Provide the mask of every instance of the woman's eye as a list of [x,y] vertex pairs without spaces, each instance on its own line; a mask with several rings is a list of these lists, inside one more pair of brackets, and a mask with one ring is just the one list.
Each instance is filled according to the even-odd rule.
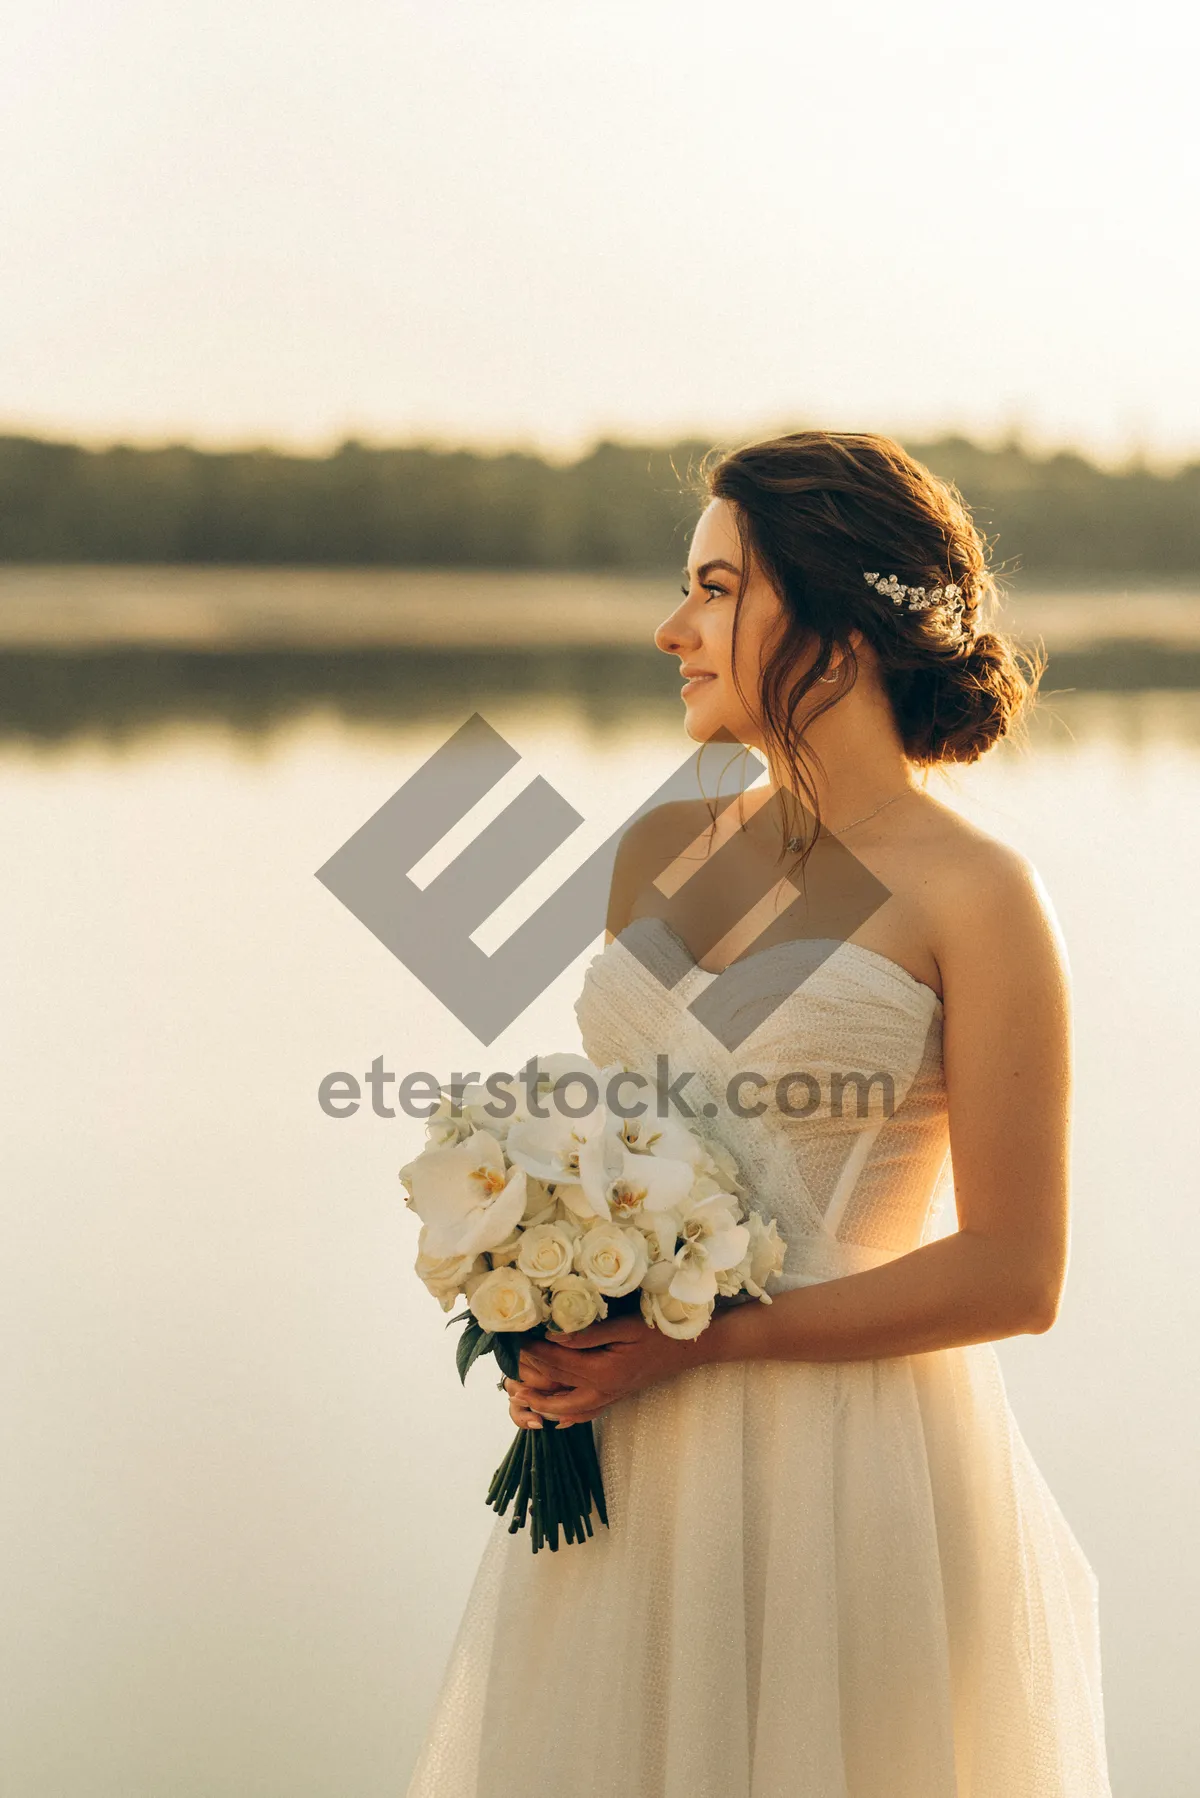
[[[700,589],[710,596],[714,594],[721,596],[726,592],[721,586],[713,584],[709,584]],[[689,597],[690,593],[690,586],[686,583],[682,583],[680,590],[685,599]]]

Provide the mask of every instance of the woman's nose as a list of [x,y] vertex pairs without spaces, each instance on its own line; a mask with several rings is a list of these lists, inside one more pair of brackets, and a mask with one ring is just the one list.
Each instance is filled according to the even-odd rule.
[[695,629],[688,622],[685,614],[686,602],[660,624],[654,634],[654,642],[661,651],[668,654],[682,654],[689,646],[694,647],[698,639]]

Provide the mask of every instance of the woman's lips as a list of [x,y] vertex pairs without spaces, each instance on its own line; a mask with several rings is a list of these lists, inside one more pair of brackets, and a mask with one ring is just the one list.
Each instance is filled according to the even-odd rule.
[[686,698],[699,691],[701,687],[711,682],[717,677],[712,674],[705,673],[693,675],[686,680],[681,689],[681,696]]

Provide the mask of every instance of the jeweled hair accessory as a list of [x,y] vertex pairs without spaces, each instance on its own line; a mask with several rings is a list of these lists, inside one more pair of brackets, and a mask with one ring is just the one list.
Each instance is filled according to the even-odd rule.
[[879,572],[864,572],[864,579],[879,593],[888,595],[896,606],[903,606],[909,610],[922,610],[945,603],[960,620],[965,603],[961,588],[955,582],[930,589],[902,585],[894,573],[884,577]]

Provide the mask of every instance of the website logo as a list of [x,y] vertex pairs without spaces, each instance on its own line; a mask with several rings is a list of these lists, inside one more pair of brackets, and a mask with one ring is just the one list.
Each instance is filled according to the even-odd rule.
[[[521,759],[517,751],[476,712],[316,871],[316,878],[484,1045],[491,1043],[605,930],[614,865],[621,841],[634,823],[654,817],[638,868],[643,886],[635,919],[620,939],[664,987],[673,989],[779,882],[780,868],[752,867],[737,852],[737,831],[672,895],[656,883],[699,832],[692,812],[675,803],[702,799],[701,746],[626,815],[622,822],[498,948],[487,954],[472,938],[484,923],[585,820],[540,773],[424,888],[411,879],[411,871]],[[837,860],[832,887],[814,915],[810,899],[800,899],[777,913],[736,961],[706,982],[687,1009],[732,1051],[890,895],[834,838],[827,839]],[[765,771],[765,763],[728,737],[713,739],[736,752],[723,758],[721,795],[707,802],[717,816]],[[765,958],[765,950],[787,944],[788,955]]]

